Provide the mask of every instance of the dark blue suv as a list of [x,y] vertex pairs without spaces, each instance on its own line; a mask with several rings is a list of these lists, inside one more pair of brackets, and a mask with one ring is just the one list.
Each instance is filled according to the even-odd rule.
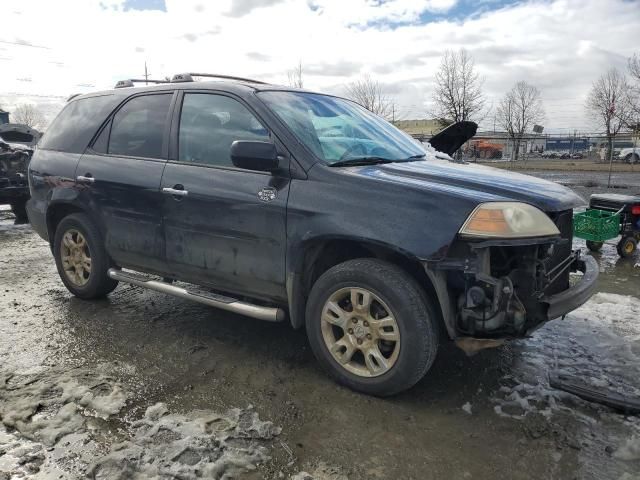
[[[28,168],[31,197],[27,209],[32,226],[50,243],[62,281],[73,294],[86,300],[107,295],[122,281],[264,320],[290,322],[295,329],[305,326],[317,360],[340,382],[358,391],[387,396],[414,385],[432,365],[440,343],[450,339],[468,351],[496,345],[505,339],[526,336],[548,320],[560,317],[587,301],[596,286],[597,267],[593,259],[572,250],[572,209],[584,201],[564,186],[523,175],[450,161],[450,155],[475,133],[475,123],[454,124],[423,145],[350,100],[220,75],[215,81],[193,81],[193,75],[183,74],[166,83],[136,88],[126,81],[113,90],[79,96],[70,100],[43,137]],[[569,285],[570,272],[581,272],[580,280]]]

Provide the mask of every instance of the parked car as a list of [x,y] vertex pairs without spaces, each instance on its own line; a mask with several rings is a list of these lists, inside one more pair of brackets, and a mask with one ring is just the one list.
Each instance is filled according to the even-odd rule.
[[[34,229],[49,242],[62,282],[74,295],[87,300],[106,296],[121,281],[264,320],[290,323],[293,328],[305,327],[312,350],[322,366],[342,384],[367,394],[388,395],[410,388],[430,370],[442,341],[453,341],[468,352],[529,335],[547,321],[563,316],[585,302],[594,291],[598,268],[593,258],[572,250],[572,210],[585,202],[569,189],[549,181],[477,165],[449,162],[450,156],[475,133],[477,125],[470,122],[455,123],[422,146],[395,127],[351,101],[337,97],[227,77],[225,81],[195,81],[186,73],[168,83],[131,89],[131,82],[119,83],[123,88],[79,96],[69,101],[43,137],[28,168],[32,197],[26,206]],[[580,281],[569,283],[570,272],[583,272]],[[329,122],[334,127],[327,135],[319,134]]]
[[27,179],[27,169],[32,150],[21,145],[16,145],[0,140],[0,204],[8,204],[17,218],[22,220],[27,218],[25,206],[29,196],[29,189]]
[[620,150],[619,154],[619,158],[623,159],[623,161],[630,164],[635,163],[640,163],[640,147],[633,147],[631,148],[625,148]]

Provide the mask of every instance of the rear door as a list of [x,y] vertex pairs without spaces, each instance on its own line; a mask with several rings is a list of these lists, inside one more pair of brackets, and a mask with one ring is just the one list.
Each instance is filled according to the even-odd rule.
[[168,152],[169,114],[173,99],[174,92],[156,92],[132,96],[114,113],[93,144],[82,157],[76,170],[77,182],[83,186],[84,203],[90,207],[103,229],[107,251],[119,265],[142,270],[163,273],[166,267],[162,226],[160,183]]
[[281,300],[286,298],[285,281],[286,206],[290,180],[285,167],[280,175],[234,168],[230,158],[230,147],[234,140],[249,140],[272,141],[271,134],[240,99],[222,94],[189,92],[184,94],[179,114],[179,124],[171,138],[176,141],[175,157],[166,164],[161,186],[164,191],[163,210],[167,260],[176,277],[194,283],[211,286],[225,291],[263,298]]

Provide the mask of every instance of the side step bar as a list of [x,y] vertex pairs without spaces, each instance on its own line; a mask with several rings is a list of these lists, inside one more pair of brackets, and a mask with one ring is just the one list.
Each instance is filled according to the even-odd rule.
[[210,292],[178,287],[166,282],[151,279],[141,274],[130,272],[125,272],[119,269],[112,268],[108,270],[108,276],[115,280],[135,285],[144,288],[200,303],[224,310],[236,313],[261,320],[276,322],[284,321],[286,316],[283,309],[272,307],[267,307],[246,303],[239,300]]

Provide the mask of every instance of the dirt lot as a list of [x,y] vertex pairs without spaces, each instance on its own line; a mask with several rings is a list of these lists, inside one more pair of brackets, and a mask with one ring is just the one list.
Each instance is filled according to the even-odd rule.
[[366,397],[337,386],[320,371],[306,343],[305,332],[248,319],[122,284],[104,301],[85,302],[72,297],[58,279],[49,248],[27,225],[16,225],[10,211],[1,210],[0,223],[0,478],[117,478],[378,479],[504,478],[515,479],[640,479],[640,418],[622,415],[550,388],[546,377],[552,368],[573,374],[590,384],[636,396],[640,394],[640,259],[620,260],[609,244],[597,258],[602,269],[600,292],[586,305],[563,320],[552,321],[529,338],[468,358],[454,347],[444,346],[431,372],[413,389],[389,400]]

